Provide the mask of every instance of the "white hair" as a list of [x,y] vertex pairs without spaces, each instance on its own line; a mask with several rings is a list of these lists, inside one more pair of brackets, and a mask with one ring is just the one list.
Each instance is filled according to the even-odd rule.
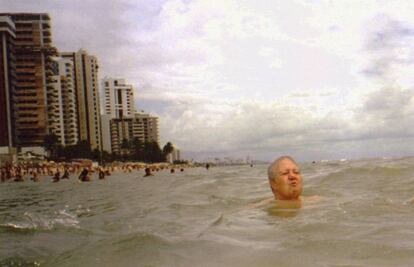
[[[274,179],[277,175],[278,174],[274,171],[277,170],[277,167],[281,161],[285,160],[289,160],[295,164],[297,165],[296,161],[291,157],[286,155],[278,158],[272,163],[269,165],[268,170],[268,179],[270,180]],[[273,167],[277,166],[276,167],[276,168]]]

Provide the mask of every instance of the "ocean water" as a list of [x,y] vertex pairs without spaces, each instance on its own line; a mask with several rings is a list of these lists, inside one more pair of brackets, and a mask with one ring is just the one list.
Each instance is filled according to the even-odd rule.
[[48,178],[39,183],[0,183],[0,266],[334,266],[338,267],[363,266],[414,266],[414,204],[410,201],[414,196],[414,158],[376,159],[352,161],[336,161],[301,164],[304,181],[304,196],[318,195],[322,198],[317,201],[305,201],[301,209],[281,209],[271,205],[251,209],[251,204],[272,196],[268,184],[265,165],[220,167],[187,169],[171,174],[167,171],[157,173],[151,177],[142,177],[144,171],[128,173],[117,172],[105,180],[98,180],[96,175],[92,183],[78,183],[74,177],[67,181],[52,184]]

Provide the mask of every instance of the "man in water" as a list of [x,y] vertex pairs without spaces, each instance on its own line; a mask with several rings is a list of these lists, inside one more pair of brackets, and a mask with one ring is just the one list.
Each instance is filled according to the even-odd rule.
[[282,156],[274,161],[268,168],[268,177],[270,186],[276,200],[301,200],[301,194],[303,190],[302,185],[302,178],[299,167],[295,161],[291,157],[287,156]]
[[301,207],[302,203],[302,199],[301,195],[303,190],[302,185],[302,178],[300,170],[297,164],[294,159],[289,156],[283,156],[276,159],[268,168],[268,178],[270,187],[273,193],[274,197],[265,199],[259,202],[249,205],[250,208],[256,208],[261,207],[267,205],[276,201],[276,208],[292,208],[296,209]]

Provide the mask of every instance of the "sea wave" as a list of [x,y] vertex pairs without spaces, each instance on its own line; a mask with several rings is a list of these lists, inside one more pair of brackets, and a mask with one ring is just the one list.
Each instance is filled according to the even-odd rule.
[[25,212],[20,216],[10,221],[2,222],[0,224],[0,228],[4,231],[31,232],[29,231],[49,231],[54,229],[57,227],[70,227],[79,228],[79,221],[76,214],[71,213],[64,209],[55,212],[50,215],[44,215],[39,213],[31,212]]

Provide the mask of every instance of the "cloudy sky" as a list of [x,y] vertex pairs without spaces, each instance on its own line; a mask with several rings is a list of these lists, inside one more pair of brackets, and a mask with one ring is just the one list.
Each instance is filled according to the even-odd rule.
[[47,12],[52,16],[53,42],[60,51],[75,51],[81,48],[98,57],[101,77],[107,76],[124,78],[135,87],[136,107],[160,117],[161,143],[170,141],[179,146],[187,158],[202,159],[215,156],[250,157],[255,159],[268,160],[283,154],[289,154],[301,160],[311,160],[414,155],[414,12],[414,1],[370,0],[355,1],[279,0],[116,0],[109,1],[91,0],[0,0],[0,12]]

